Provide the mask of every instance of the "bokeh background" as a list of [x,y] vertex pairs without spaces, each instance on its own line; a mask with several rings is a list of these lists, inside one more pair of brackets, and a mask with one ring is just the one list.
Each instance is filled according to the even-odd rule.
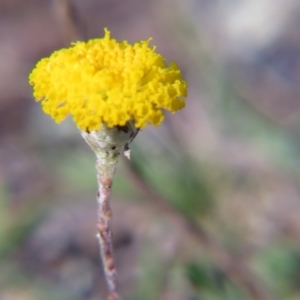
[[105,299],[106,290],[95,237],[96,215],[96,182],[93,155],[70,119],[58,125],[41,112],[40,105],[34,102],[28,82],[28,74],[39,59],[72,42],[102,36],[104,27],[108,27],[115,38],[132,42],[153,37],[152,43],[169,61],[176,60],[189,84],[189,94],[185,109],[175,115],[166,114],[166,121],[159,128],[149,127],[140,133],[131,146],[132,161],[121,158],[113,187],[113,213],[115,254],[119,272],[121,293],[125,300],[245,300],[300,299],[300,34],[300,0],[126,0],[122,1],[112,0],[0,0],[0,300],[86,300]]

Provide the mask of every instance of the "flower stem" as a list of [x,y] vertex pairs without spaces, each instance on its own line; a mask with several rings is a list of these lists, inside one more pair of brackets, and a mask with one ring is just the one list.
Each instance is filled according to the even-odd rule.
[[117,161],[106,164],[101,160],[97,159],[96,168],[97,172],[98,186],[97,200],[98,204],[97,223],[97,229],[98,231],[97,236],[100,248],[100,254],[102,259],[104,272],[109,292],[108,296],[108,300],[119,300],[121,299],[117,291],[117,277],[116,266],[113,254],[113,249],[111,229],[111,217],[112,215],[110,205],[110,200],[112,183]]
[[100,253],[103,264],[104,272],[109,292],[108,296],[108,300],[121,300],[117,290],[117,275],[115,262],[113,254],[113,249],[111,229],[111,219],[112,215],[110,205],[111,189],[118,159],[120,154],[123,153],[128,157],[130,156],[129,148],[129,144],[140,130],[134,127],[134,122],[127,122],[126,125],[110,128],[103,124],[101,130],[97,131],[83,131],[81,132],[84,139],[95,153],[97,158],[96,165],[98,185],[97,202],[98,200],[97,229],[98,231],[97,236],[100,248]]

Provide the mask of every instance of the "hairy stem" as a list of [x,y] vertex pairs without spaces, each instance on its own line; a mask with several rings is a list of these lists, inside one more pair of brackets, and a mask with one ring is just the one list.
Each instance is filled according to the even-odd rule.
[[110,206],[110,200],[112,183],[117,161],[106,164],[101,160],[97,160],[96,166],[98,183],[98,187],[97,200],[98,204],[97,223],[97,229],[98,231],[97,236],[100,248],[100,252],[103,264],[103,267],[109,293],[108,298],[110,300],[120,300],[120,297],[117,291],[117,277],[116,266],[113,254],[113,249],[111,227],[111,218],[112,214]]
[[117,277],[116,266],[113,254],[113,249],[111,227],[111,219],[112,215],[110,205],[111,189],[118,159],[120,154],[126,151],[127,156],[129,156],[129,149],[128,145],[134,138],[139,130],[134,127],[134,122],[128,122],[125,126],[109,128],[103,123],[100,131],[83,131],[82,136],[89,145],[96,155],[97,160],[96,165],[98,185],[97,202],[98,200],[97,227],[98,232],[97,236],[100,248],[100,253],[103,264],[104,272],[109,292],[108,296],[108,300],[121,300],[117,290]]

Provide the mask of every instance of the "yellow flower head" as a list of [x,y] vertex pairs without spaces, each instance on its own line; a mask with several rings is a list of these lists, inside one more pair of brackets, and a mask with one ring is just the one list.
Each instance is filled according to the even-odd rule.
[[72,115],[78,127],[82,130],[97,130],[101,128],[101,124],[105,123],[108,127],[123,126],[129,121],[133,120],[136,128],[143,128],[148,124],[159,125],[164,119],[162,109],[169,110],[174,113],[185,106],[184,98],[187,94],[187,84],[182,78],[181,72],[175,63],[166,66],[164,58],[148,45],[149,40],[139,42],[132,45],[126,41],[118,42],[110,37],[110,32],[105,28],[105,36],[100,39],[93,39],[86,42],[76,42],[69,48],[58,50],[48,57],[40,60],[29,76],[29,80],[34,89],[34,96],[38,101],[42,101],[42,107],[45,113],[49,114],[57,123],[65,119],[68,114]]

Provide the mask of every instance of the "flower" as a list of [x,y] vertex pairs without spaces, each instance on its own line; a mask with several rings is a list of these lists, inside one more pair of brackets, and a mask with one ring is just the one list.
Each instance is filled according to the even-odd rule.
[[181,72],[175,63],[166,64],[163,56],[157,53],[155,47],[148,46],[150,39],[130,45],[127,41],[118,42],[110,37],[110,33],[106,28],[104,38],[90,40],[86,42],[75,42],[71,47],[56,51],[46,58],[40,60],[29,76],[29,80],[34,90],[34,96],[37,101],[41,101],[43,111],[48,114],[58,123],[63,120],[70,114],[80,130],[84,131],[99,130],[104,122],[108,127],[123,126],[129,121],[133,120],[136,128],[142,128],[149,124],[158,125],[164,120],[163,109],[168,110],[174,113],[185,106],[184,98],[187,94],[187,83],[182,78]]

